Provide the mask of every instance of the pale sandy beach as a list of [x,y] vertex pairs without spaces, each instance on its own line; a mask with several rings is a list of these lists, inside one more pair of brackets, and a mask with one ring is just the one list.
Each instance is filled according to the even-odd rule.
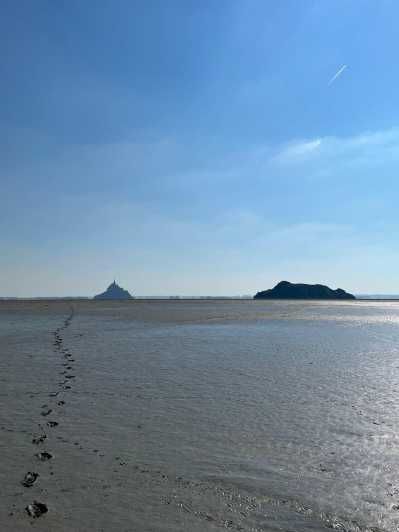
[[[348,530],[391,530],[398,522],[399,485],[396,478],[399,417],[396,407],[399,395],[399,304],[356,302],[328,303],[228,301],[133,301],[124,303],[83,301],[0,302],[0,437],[0,531],[198,531],[228,529],[246,531],[277,530],[322,530],[333,525]],[[49,510],[34,519],[25,509],[36,500]]]

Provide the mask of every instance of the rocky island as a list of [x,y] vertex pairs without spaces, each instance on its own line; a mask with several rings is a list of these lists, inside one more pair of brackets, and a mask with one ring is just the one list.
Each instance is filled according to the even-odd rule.
[[118,285],[115,281],[108,287],[106,291],[95,296],[93,299],[104,300],[120,300],[135,299],[129,292]]
[[347,299],[352,300],[356,299],[355,296],[339,288],[335,290],[332,289],[327,286],[318,284],[313,285],[307,284],[294,284],[287,281],[280,281],[274,288],[258,292],[254,297],[254,299],[340,299],[338,300]]

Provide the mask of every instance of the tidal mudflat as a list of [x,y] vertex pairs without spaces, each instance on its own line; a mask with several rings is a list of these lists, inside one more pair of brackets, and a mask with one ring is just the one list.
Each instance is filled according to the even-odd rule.
[[98,301],[0,301],[0,531],[200,531],[224,529],[242,531],[284,530],[299,531],[334,528],[357,531],[396,530],[399,524],[399,303],[358,301],[340,302],[214,301],[153,301],[135,300],[121,303]]

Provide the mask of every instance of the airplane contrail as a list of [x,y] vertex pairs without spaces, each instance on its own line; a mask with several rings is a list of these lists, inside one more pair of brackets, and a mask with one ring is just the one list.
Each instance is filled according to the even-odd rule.
[[347,66],[345,63],[334,75],[330,80],[328,83],[328,85],[330,85],[344,72],[347,67]]

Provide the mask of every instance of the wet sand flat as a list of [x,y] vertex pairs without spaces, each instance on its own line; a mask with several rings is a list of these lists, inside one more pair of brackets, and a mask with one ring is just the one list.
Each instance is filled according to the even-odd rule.
[[363,302],[326,303],[235,301],[132,301],[126,302],[72,301],[0,301],[0,530],[93,531],[316,530],[334,527],[349,530],[393,530],[399,522],[398,438],[399,348],[399,304]]

